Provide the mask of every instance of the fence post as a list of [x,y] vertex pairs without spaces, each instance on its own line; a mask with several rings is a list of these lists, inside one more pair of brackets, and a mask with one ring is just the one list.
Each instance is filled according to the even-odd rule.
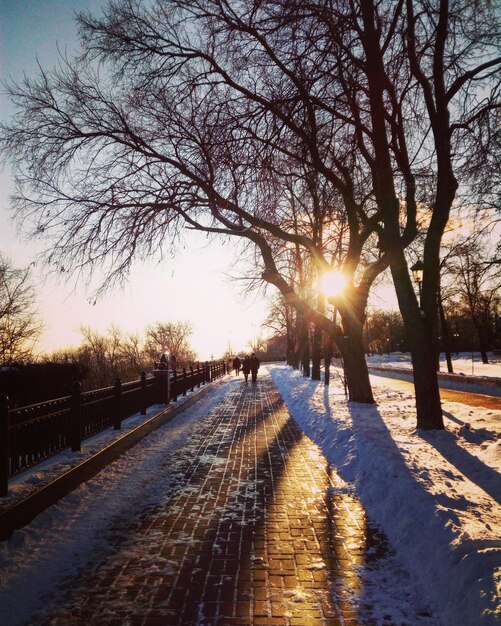
[[173,369],[172,393],[172,399],[175,403],[177,400],[178,388],[178,384],[177,371]]
[[187,374],[186,367],[183,367],[183,381],[184,379],[183,386],[183,396],[186,396],[187,390]]
[[143,371],[140,378],[141,382],[141,394],[140,399],[141,405],[141,409],[140,411],[141,415],[146,415],[147,411],[147,390],[146,377],[146,373]]
[[117,378],[115,382],[114,389],[114,401],[113,424],[114,430],[121,430],[122,410],[122,386],[121,379]]
[[200,388],[201,382],[200,377],[201,379],[200,372],[200,362],[197,362],[197,387]]
[[190,368],[191,384],[191,392],[195,391],[194,390],[194,372],[192,364],[190,364]]
[[81,425],[81,383],[78,381],[74,381],[71,388],[70,415],[70,442],[72,452],[81,451],[82,430]]
[[8,496],[9,461],[9,426],[8,403],[8,398],[5,394],[0,394],[0,497]]

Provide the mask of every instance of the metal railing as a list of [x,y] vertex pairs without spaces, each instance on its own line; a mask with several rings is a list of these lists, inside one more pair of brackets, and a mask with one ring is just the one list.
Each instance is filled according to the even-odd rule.
[[149,406],[177,401],[178,397],[218,378],[228,371],[225,362],[205,362],[178,371],[156,370],[148,378],[143,371],[140,380],[124,383],[118,378],[113,386],[82,393],[80,383],[73,383],[72,395],[9,411],[7,395],[0,395],[0,497],[8,494],[8,479],[69,448],[73,451],[80,451],[82,441],[109,428],[120,429],[122,420],[137,413],[145,415]]

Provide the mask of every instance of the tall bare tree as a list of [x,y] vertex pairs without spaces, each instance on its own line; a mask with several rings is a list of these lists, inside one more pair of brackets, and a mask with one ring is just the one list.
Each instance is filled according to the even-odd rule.
[[[437,344],[437,299],[440,242],[455,198],[466,147],[473,142],[481,161],[482,132],[472,132],[489,124],[497,103],[497,21],[490,4],[419,0],[347,2],[343,0],[224,2],[217,0],[174,0],[142,3],[137,0],[111,2],[101,18],[82,13],[79,18],[83,50],[81,58],[9,89],[20,113],[5,130],[3,143],[19,175],[18,208],[34,218],[38,232],[56,237],[48,262],[77,268],[107,261],[111,275],[123,275],[136,257],[165,249],[184,225],[218,235],[246,238],[260,251],[261,279],[275,286],[300,315],[334,337],[343,356],[351,400],[371,402],[372,394],[363,352],[362,331],[369,291],[378,273],[390,266],[413,357],[418,427],[443,428],[435,365]],[[324,178],[339,196],[349,229],[340,266],[348,276],[348,289],[335,302],[343,324],[337,326],[312,299],[305,299],[281,271],[283,248],[277,241],[300,247],[319,273],[331,269],[330,259],[313,234],[289,229],[283,199],[284,175],[309,171]],[[405,251],[416,236],[418,207],[426,207],[429,217],[423,250],[425,272],[420,302],[414,291]],[[106,72],[95,70],[98,63],[106,65]]]
[[[126,271],[135,255],[149,255],[175,236],[183,221],[193,228],[249,239],[260,250],[262,278],[278,287],[290,305],[295,306],[303,316],[339,338],[346,337],[345,356],[352,400],[373,401],[362,346],[363,309],[373,275],[373,267],[352,291],[361,304],[343,307],[345,329],[339,328],[302,297],[280,274],[270,239],[279,239],[305,249],[321,271],[331,267],[313,239],[281,227],[280,193],[269,179],[270,166],[279,176],[295,160],[296,167],[303,166],[305,150],[311,152],[321,139],[317,128],[312,128],[308,138],[304,137],[305,110],[302,104],[298,113],[281,111],[282,94],[273,94],[280,65],[260,82],[263,96],[246,94],[245,83],[257,60],[239,70],[234,61],[243,57],[237,40],[228,48],[214,30],[210,35],[204,6],[189,27],[185,26],[183,7],[159,3],[152,6],[126,2],[111,5],[102,21],[87,15],[80,17],[85,53],[73,72],[66,68],[12,89],[12,95],[23,110],[6,136],[6,145],[21,169],[31,153],[30,177],[36,196],[27,198],[22,190],[18,197],[20,206],[31,207],[40,233],[61,232],[48,260],[58,267],[69,265],[76,268],[113,258],[110,274],[117,276]],[[348,143],[336,143],[334,156],[338,162],[344,161],[342,177],[334,177],[346,192],[343,200],[353,214],[350,224],[352,239],[344,267],[353,279],[362,247],[375,226],[356,217],[358,206],[349,169],[355,154]],[[91,66],[93,56],[109,63],[118,90],[101,82]],[[206,56],[213,46],[240,83],[222,83],[216,57]],[[260,138],[262,131],[273,132],[272,117],[282,125],[275,147],[272,137],[267,144]],[[34,126],[40,133],[34,152],[28,150],[25,142]],[[260,33],[251,32],[247,47]],[[40,204],[52,207],[40,214]],[[137,41],[129,37],[130,31],[139,35]],[[122,92],[120,82],[127,81],[127,88]],[[325,130],[332,139],[335,128]],[[229,99],[231,89],[237,97]],[[255,118],[259,127],[250,125]]]

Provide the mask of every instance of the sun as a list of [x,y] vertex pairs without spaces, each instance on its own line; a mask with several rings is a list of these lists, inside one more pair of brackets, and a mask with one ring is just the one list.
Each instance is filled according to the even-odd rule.
[[348,283],[347,277],[342,272],[334,270],[323,274],[320,280],[320,289],[323,294],[328,297],[335,297],[341,295],[347,287]]

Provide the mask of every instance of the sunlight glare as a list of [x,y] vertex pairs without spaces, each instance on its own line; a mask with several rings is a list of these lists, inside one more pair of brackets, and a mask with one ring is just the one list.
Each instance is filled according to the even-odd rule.
[[320,289],[323,294],[329,297],[337,296],[341,295],[348,285],[347,277],[341,272],[337,270],[333,270],[322,275],[320,282]]

